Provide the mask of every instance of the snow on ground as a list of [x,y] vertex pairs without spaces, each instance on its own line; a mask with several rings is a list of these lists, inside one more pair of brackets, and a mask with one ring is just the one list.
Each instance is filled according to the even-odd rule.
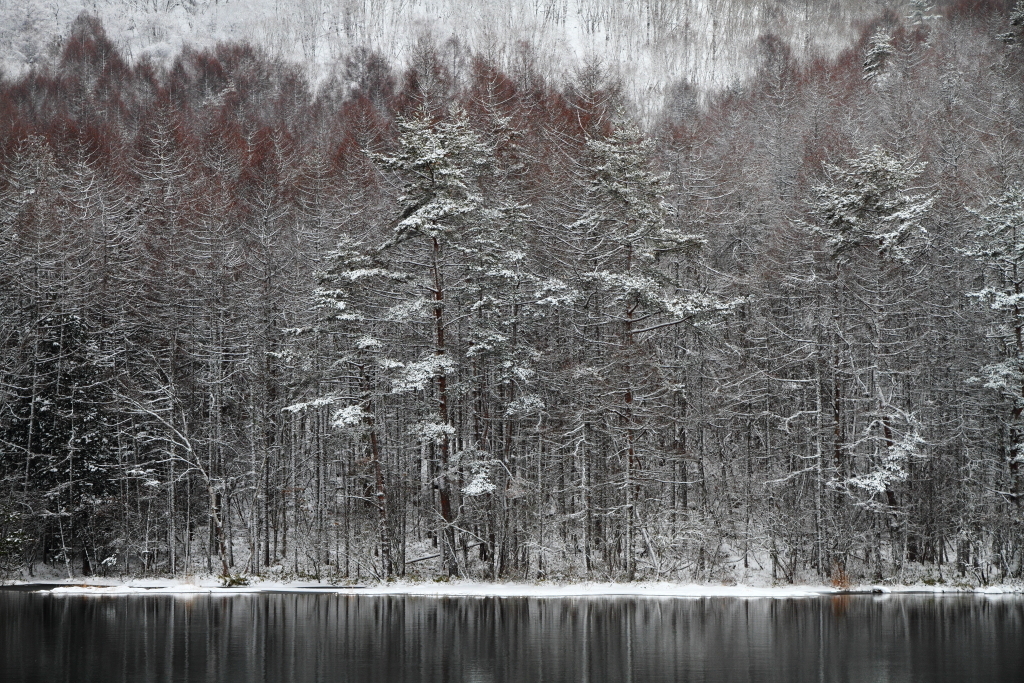
[[[581,0],[557,3],[520,0],[498,3],[487,0],[161,0],[0,0],[0,72],[13,77],[57,58],[72,21],[83,10],[102,19],[107,33],[130,61],[147,58],[158,64],[169,64],[186,44],[208,48],[220,41],[243,40],[260,46],[274,56],[306,66],[314,83],[334,69],[357,47],[370,47],[401,67],[408,63],[421,36],[441,44],[449,40],[487,55],[507,69],[523,57],[520,45],[529,43],[555,76],[599,64],[621,76],[632,99],[660,105],[667,86],[684,79],[697,86],[719,87],[739,80],[752,69],[756,60],[756,39],[769,31],[789,40],[795,55],[834,54],[855,39],[856,21],[875,11],[871,2],[833,2],[789,8],[781,2],[769,16],[742,0],[648,0],[627,4],[617,0]],[[718,46],[725,39],[736,48],[725,50]]]
[[93,595],[97,596],[130,595],[246,594],[282,592],[385,596],[459,597],[513,597],[558,598],[583,597],[694,598],[717,597],[752,598],[797,598],[854,593],[903,594],[921,593],[948,594],[1021,595],[1024,587],[1007,585],[978,588],[962,588],[938,585],[860,586],[845,590],[821,585],[758,586],[661,583],[575,583],[571,584],[487,583],[465,581],[423,582],[395,582],[369,586],[342,586],[323,583],[278,581],[258,581],[249,586],[224,588],[216,578],[184,580],[133,580],[122,583],[71,583],[48,589],[52,595]]

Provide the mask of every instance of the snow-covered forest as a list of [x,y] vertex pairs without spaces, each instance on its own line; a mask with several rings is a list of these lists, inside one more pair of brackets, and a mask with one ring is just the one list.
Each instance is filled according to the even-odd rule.
[[[523,43],[538,57],[533,68],[546,76],[559,76],[566,70],[597,64],[615,71],[636,104],[645,105],[681,77],[702,86],[722,85],[749,71],[756,58],[756,40],[769,31],[786,41],[795,55],[832,54],[855,39],[860,25],[879,9],[878,0],[535,0],[208,0],[21,0],[0,5],[0,67],[17,74],[51,59],[59,51],[74,18],[84,11],[100,19],[109,38],[126,60],[147,59],[166,64],[186,45],[211,49],[219,41],[245,41],[258,46],[267,55],[303,64],[306,78],[315,84],[339,69],[355,50],[370,49],[385,58],[393,68],[404,68],[416,52],[419,39],[437,43],[453,40],[486,58],[495,67],[508,70],[517,63]],[[926,3],[910,10],[929,16]]]
[[[500,44],[488,33],[465,40],[412,30],[383,42],[387,28],[333,43],[313,30],[307,62],[257,41],[184,44],[166,59],[108,37],[96,14],[80,14],[42,57],[7,66],[0,94],[0,573],[265,575],[371,580],[395,576],[554,579],[734,581],[760,575],[781,582],[937,581],[978,584],[1024,576],[1024,4],[991,0],[876,3],[747,2],[732,26],[700,31],[704,47],[665,63],[666,42],[618,39],[608,55],[559,64],[546,32]],[[660,19],[699,2],[642,2],[654,33]],[[534,2],[580,15],[615,3]],[[616,49],[641,56],[624,69]],[[716,40],[725,62],[705,60]]]

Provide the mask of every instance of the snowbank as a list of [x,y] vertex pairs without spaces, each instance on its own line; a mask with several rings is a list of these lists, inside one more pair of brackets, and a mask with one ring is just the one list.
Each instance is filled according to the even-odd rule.
[[689,598],[722,597],[745,598],[802,598],[829,595],[870,594],[975,594],[994,595],[1021,594],[1024,590],[1021,586],[993,586],[981,588],[960,588],[948,586],[909,585],[905,586],[864,586],[843,590],[827,586],[804,585],[798,586],[761,586],[658,583],[591,583],[559,584],[493,583],[459,581],[422,583],[398,582],[369,586],[342,586],[318,583],[258,581],[252,585],[226,588],[219,585],[216,579],[205,579],[195,583],[170,580],[147,581],[137,580],[119,584],[68,584],[42,590],[54,595],[138,595],[243,594],[283,592],[383,596],[464,597],[522,597],[545,598],[592,597]]

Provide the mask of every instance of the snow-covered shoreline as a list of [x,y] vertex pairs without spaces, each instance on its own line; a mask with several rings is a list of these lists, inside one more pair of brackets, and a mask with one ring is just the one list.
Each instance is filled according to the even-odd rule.
[[943,585],[865,585],[843,589],[822,585],[802,585],[770,586],[659,583],[568,583],[564,584],[530,583],[487,583],[463,581],[439,582],[396,582],[367,586],[351,586],[320,583],[284,581],[258,581],[249,586],[224,587],[214,578],[188,580],[133,580],[120,583],[107,582],[103,583],[70,582],[57,584],[34,584],[23,582],[9,585],[31,590],[31,586],[38,585],[38,591],[58,595],[177,595],[200,594],[237,595],[260,593],[317,593],[376,596],[463,597],[595,598],[608,597],[669,598],[703,598],[722,597],[745,598],[796,598],[861,594],[889,595],[894,594],[950,594],[1019,595],[1024,593],[1024,587],[1016,585],[1002,585],[972,588]]

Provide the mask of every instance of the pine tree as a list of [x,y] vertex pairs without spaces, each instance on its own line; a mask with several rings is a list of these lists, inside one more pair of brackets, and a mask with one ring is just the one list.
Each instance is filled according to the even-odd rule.
[[486,212],[477,182],[488,161],[489,150],[462,110],[452,109],[447,118],[438,121],[425,111],[414,118],[400,121],[397,154],[372,156],[382,170],[394,174],[402,184],[398,218],[389,238],[380,243],[344,241],[331,253],[315,296],[322,315],[322,332],[336,337],[340,353],[331,364],[337,392],[321,399],[341,404],[332,419],[337,428],[352,430],[364,441],[372,468],[385,574],[399,567],[394,563],[381,440],[376,424],[383,399],[409,405],[407,397],[422,396],[435,407],[413,423],[412,433],[430,453],[441,521],[439,536],[445,571],[453,576],[460,573],[456,552],[458,457],[462,440],[457,433],[455,384],[464,365],[466,349],[452,324],[464,315],[471,262],[479,260],[481,251],[497,246],[486,238],[486,227],[493,217]]
[[[921,313],[914,292],[922,283],[910,266],[924,255],[930,239],[924,224],[936,197],[928,193],[915,194],[912,185],[925,168],[879,147],[874,147],[842,166],[826,165],[828,181],[816,187],[810,209],[816,221],[811,230],[824,237],[832,272],[827,275],[831,290],[829,339],[832,373],[833,463],[821,471],[830,478],[825,484],[844,493],[854,505],[872,510],[887,521],[893,563],[898,567],[910,544],[906,513],[899,493],[906,488],[914,462],[923,455],[914,395],[907,383],[907,364],[921,340],[906,332]],[[852,538],[851,518],[840,500],[835,501],[831,571],[843,575]]]
[[996,390],[1009,405],[1009,412],[1005,423],[1002,446],[1008,478],[1008,498],[1019,508],[1024,502],[1024,375],[1024,188],[1014,185],[997,198],[992,198],[983,210],[975,211],[981,222],[981,229],[975,234],[976,246],[969,251],[984,268],[987,286],[971,295],[986,303],[997,317],[993,337],[998,340],[1003,361],[983,367],[985,387]]
[[845,166],[826,165],[827,181],[816,188],[816,195],[812,208],[817,220],[817,231],[824,236],[833,256],[838,259],[844,259],[850,250],[866,246],[876,249],[880,257],[903,263],[908,262],[927,241],[927,232],[921,221],[934,202],[934,197],[927,194],[912,194],[911,183],[922,174],[926,165],[901,158],[878,146],[849,161]]
[[[577,410],[587,429],[595,429],[600,435],[593,446],[599,451],[610,450],[602,460],[618,464],[608,473],[620,498],[605,501],[601,508],[620,511],[618,522],[611,515],[608,524],[617,524],[621,539],[597,539],[605,546],[608,564],[620,564],[627,577],[635,576],[635,545],[646,530],[637,526],[643,491],[636,478],[648,466],[657,436],[653,420],[656,397],[665,393],[665,379],[659,369],[657,334],[680,325],[695,325],[729,309],[732,305],[700,292],[689,292],[670,277],[672,260],[684,259],[704,242],[703,237],[684,233],[671,224],[671,207],[665,202],[666,176],[652,170],[653,145],[632,124],[622,123],[605,139],[588,140],[581,215],[570,228],[575,260],[569,283],[575,294],[577,339],[576,377],[566,382],[586,383],[586,389],[573,395],[584,402]],[[621,542],[621,559],[607,551]]]
[[863,79],[868,80],[879,80],[882,75],[889,60],[896,52],[895,48],[892,43],[892,37],[882,30],[878,30],[869,40],[863,62]]
[[16,379],[9,417],[3,423],[0,439],[5,446],[0,461],[3,477],[21,477],[25,487],[41,494],[51,521],[49,531],[59,543],[59,559],[70,568],[80,557],[83,573],[89,574],[107,539],[97,535],[93,520],[114,504],[119,474],[117,451],[117,419],[112,411],[113,399],[111,389],[103,380],[104,375],[96,347],[79,315],[64,313],[44,316],[30,333],[37,337],[33,343],[32,373]]

